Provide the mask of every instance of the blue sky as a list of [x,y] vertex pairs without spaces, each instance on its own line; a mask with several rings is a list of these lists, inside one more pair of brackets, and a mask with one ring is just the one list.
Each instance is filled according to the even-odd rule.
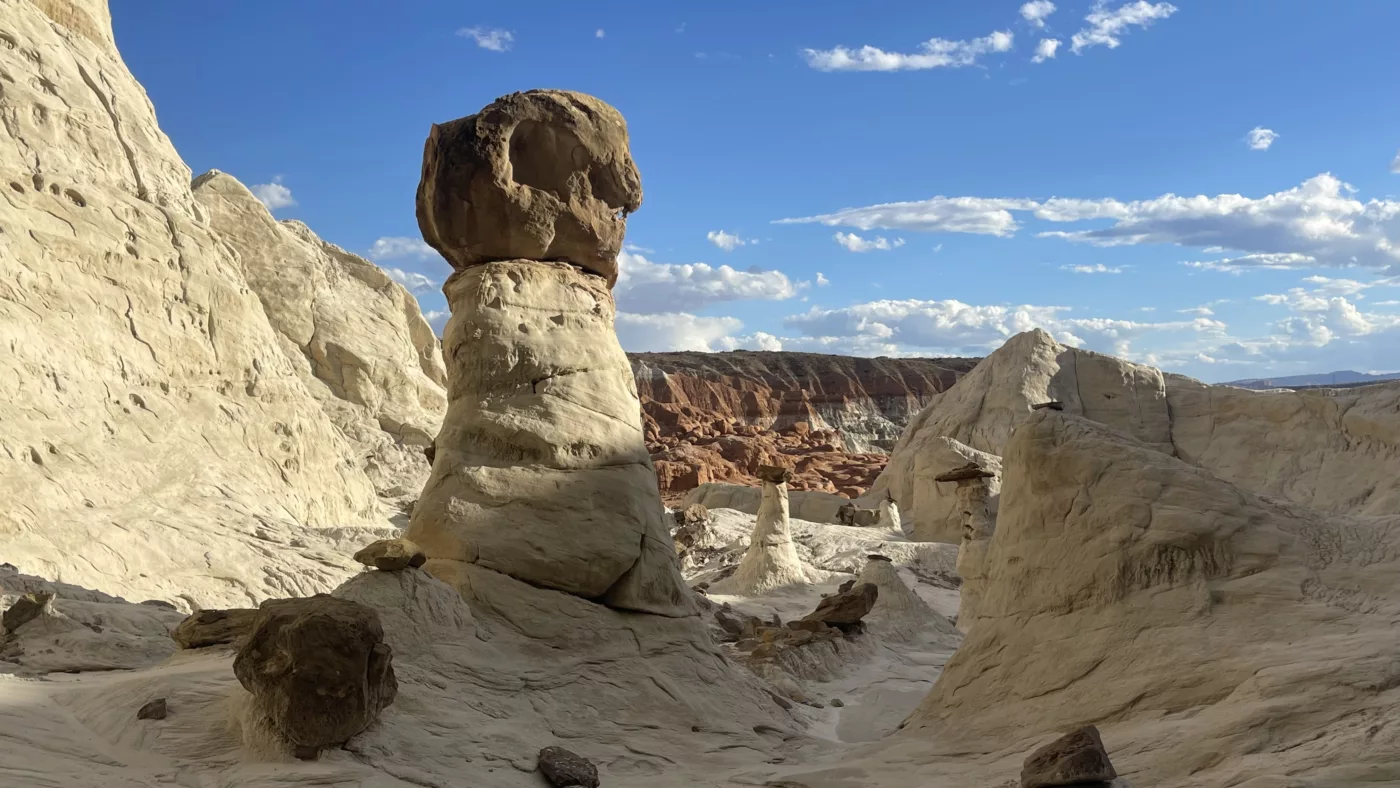
[[473,113],[501,94],[537,87],[569,88],[598,95],[624,112],[646,192],[642,209],[631,217],[618,299],[620,337],[630,350],[764,348],[876,355],[981,355],[1015,332],[1039,325],[1065,341],[1212,380],[1312,371],[1400,369],[1400,59],[1400,4],[1385,0],[1109,0],[934,2],[501,3],[359,0],[249,0],[222,4],[148,0],[112,0],[114,22],[123,57],[150,94],[162,125],[195,172],[220,168],[254,187],[279,217],[302,219],[324,238],[395,269],[431,313],[446,309],[437,287],[450,269],[421,245],[412,208],[423,143],[430,124]]

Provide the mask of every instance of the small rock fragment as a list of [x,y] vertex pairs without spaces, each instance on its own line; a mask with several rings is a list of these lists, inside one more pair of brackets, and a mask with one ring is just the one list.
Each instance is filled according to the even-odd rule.
[[1074,731],[1034,751],[1025,761],[1021,773],[1021,788],[1052,788],[1109,782],[1117,777],[1096,727],[1091,725]]
[[149,719],[154,720],[161,720],[166,718],[168,711],[166,698],[158,698],[147,703],[138,710],[137,718],[143,720]]
[[676,523],[682,526],[708,522],[710,518],[709,509],[702,504],[695,503],[673,513]]
[[1049,401],[1047,402],[1039,403],[1032,405],[1032,410],[1037,410],[1046,409],[1058,411],[1063,411],[1064,407],[1064,403],[1059,401]]
[[426,555],[414,542],[400,538],[377,540],[356,552],[354,558],[358,563],[383,571],[401,571],[407,568],[422,566],[426,561]]
[[834,698],[829,701],[829,705],[833,707],[840,708],[845,706],[844,702],[838,698]]
[[596,766],[585,758],[561,747],[551,746],[542,749],[539,754],[538,768],[555,788],[598,788],[600,781]]
[[54,598],[54,594],[50,592],[37,592],[23,595],[13,603],[3,614],[0,621],[6,634],[12,633],[28,622],[42,615]]

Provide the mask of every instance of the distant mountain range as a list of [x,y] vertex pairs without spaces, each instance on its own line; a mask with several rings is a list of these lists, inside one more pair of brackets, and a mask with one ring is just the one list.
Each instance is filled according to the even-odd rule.
[[1351,386],[1400,379],[1400,373],[1376,375],[1349,370],[1326,373],[1286,376],[1270,378],[1258,378],[1233,381],[1224,384],[1238,387],[1259,390],[1275,388],[1322,387],[1331,386]]

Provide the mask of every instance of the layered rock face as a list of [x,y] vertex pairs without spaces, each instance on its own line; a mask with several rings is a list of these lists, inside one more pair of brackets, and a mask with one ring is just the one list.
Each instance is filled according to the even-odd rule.
[[[569,252],[573,264],[534,259],[481,262],[474,250],[483,240],[444,253],[458,268],[443,288],[453,313],[444,335],[450,405],[436,445],[433,473],[414,512],[408,534],[430,558],[472,563],[535,585],[603,601],[614,607],[672,615],[687,615],[693,608],[679,572],[643,433],[635,383],[613,327],[615,310],[605,263],[621,243],[621,228],[597,232],[593,248]],[[533,91],[503,98],[476,116],[436,128],[428,140],[418,211],[425,235],[441,246],[448,237],[440,230],[463,216],[513,215],[518,200],[545,187],[528,181],[482,192],[474,173],[506,159],[520,173],[554,172],[573,191],[596,181],[607,187],[587,195],[565,190],[572,219],[562,213],[552,221],[593,226],[597,199],[619,214],[641,203],[639,180],[624,195],[610,191],[618,166],[631,173],[625,125],[616,111],[592,97],[556,91]],[[608,151],[592,150],[587,159],[569,158],[569,148],[539,147],[506,135],[487,145],[465,130],[508,127],[515,121],[531,140],[573,137],[607,141]],[[536,251],[535,244],[508,234],[489,242],[519,255]],[[564,106],[591,108],[588,114],[549,115]]]
[[1256,495],[1101,424],[1048,409],[1025,418],[1006,448],[1002,510],[986,556],[986,584],[978,621],[887,758],[916,751],[931,765],[942,754],[989,752],[1008,743],[1097,720],[1111,741],[1120,772],[1161,786],[1280,785],[1305,777],[1316,785],[1378,784],[1399,779],[1396,738],[1383,734],[1400,721],[1396,711],[1394,652],[1400,641],[1393,624],[1400,611],[1400,516],[1371,517],[1325,514]]
[[646,353],[630,355],[642,404],[648,445],[657,466],[664,494],[677,497],[699,485],[712,482],[756,484],[759,465],[776,464],[793,469],[793,490],[814,490],[858,496],[868,488],[884,463],[883,453],[893,446],[910,418],[937,393],[943,391],[974,366],[976,359],[868,359],[807,353],[737,351],[725,353]]
[[[236,606],[265,598],[327,591],[355,568],[335,545],[346,528],[387,525],[363,458],[365,446],[434,430],[433,351],[411,298],[396,285],[351,284],[347,266],[305,231],[275,224],[260,205],[215,204],[192,191],[190,172],[157,125],[152,106],[115,51],[106,4],[97,0],[8,0],[0,8],[0,62],[5,143],[0,148],[0,339],[8,349],[0,359],[0,397],[7,405],[0,427],[0,495],[9,502],[0,517],[6,559],[30,574],[187,605]],[[335,328],[323,310],[301,317],[316,327],[329,365],[317,370],[315,341],[298,347],[288,321],[308,301],[293,288],[272,289],[263,275],[278,267],[305,272],[317,283],[309,300],[354,311],[373,307],[399,315],[389,335],[364,323]],[[353,407],[384,429],[357,438],[341,410]],[[260,248],[233,243],[246,229],[248,237],[298,239]],[[375,370],[369,383],[331,384],[357,368]]]
[[[960,519],[953,484],[933,480],[962,460],[993,469],[1014,429],[1041,406],[1049,405],[1112,427],[1167,455],[1177,456],[1249,489],[1329,511],[1363,514],[1394,512],[1400,505],[1400,426],[1392,416],[1400,405],[1400,384],[1389,383],[1355,389],[1253,392],[1226,386],[1212,386],[1111,357],[1063,346],[1039,330],[1016,335],[948,391],[939,395],[910,423],[871,494],[891,493],[904,510],[914,538],[957,543]],[[997,481],[993,478],[990,500],[995,511]]]

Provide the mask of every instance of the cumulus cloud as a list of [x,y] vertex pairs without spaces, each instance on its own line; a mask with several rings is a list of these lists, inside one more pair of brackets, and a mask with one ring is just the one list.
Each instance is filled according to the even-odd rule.
[[1060,39],[1042,39],[1037,45],[1034,56],[1032,58],[1032,63],[1042,63],[1049,59],[1053,59],[1056,55],[1061,43]]
[[709,231],[706,236],[709,241],[714,245],[724,251],[731,252],[737,247],[758,243],[753,239],[745,239],[735,234],[729,233],[723,230]]
[[297,204],[293,198],[291,190],[283,184],[283,177],[279,175],[274,177],[270,183],[252,185],[249,189],[256,199],[271,211],[293,206]]
[[1133,26],[1146,28],[1158,21],[1168,18],[1179,9],[1167,2],[1150,3],[1145,0],[1130,2],[1111,10],[1107,9],[1105,0],[1098,0],[1085,19],[1089,26],[1072,35],[1071,50],[1076,54],[1080,54],[1082,50],[1096,46],[1105,46],[1112,49],[1121,45],[1120,36]]
[[418,238],[406,237],[379,237],[372,245],[367,256],[373,259],[378,260],[413,259],[430,259],[437,256],[437,252],[425,242]]
[[495,52],[505,52],[510,49],[515,39],[514,34],[510,31],[502,29],[476,26],[468,28],[458,29],[457,36],[473,40],[478,47]]
[[1028,23],[1037,28],[1045,27],[1045,21],[1056,9],[1055,4],[1049,0],[1032,0],[1020,6],[1020,14]]
[[1003,53],[1012,49],[1014,38],[1010,31],[995,31],[984,37],[965,41],[934,38],[922,43],[916,53],[889,52],[869,45],[855,49],[839,46],[829,50],[804,49],[803,54],[809,66],[820,71],[887,71],[920,70],[939,68],[959,68],[975,65],[982,56],[992,53]]
[[704,263],[684,264],[653,263],[641,255],[623,251],[619,256],[619,279],[613,291],[620,310],[641,314],[694,311],[718,303],[746,300],[784,300],[796,296],[800,287],[782,272],[757,269],[741,271],[726,265],[716,267]]
[[1024,305],[971,305],[955,300],[930,301],[913,299],[872,301],[834,309],[815,308],[784,319],[785,326],[813,338],[843,338],[883,344],[895,348],[916,348],[942,353],[977,355],[986,353],[1017,333],[1040,327],[1063,343],[1126,354],[1131,340],[1148,334],[1166,332],[1221,333],[1227,328],[1223,322],[1202,318],[1178,321],[1148,322],[1102,318],[1073,318],[1068,307]]
[[625,349],[631,352],[697,351],[714,352],[741,349],[774,351],[783,349],[783,342],[773,335],[761,332],[745,335],[736,335],[744,327],[741,321],[732,317],[706,317],[680,312],[643,315],[619,312],[616,319],[616,328],[620,342]]
[[847,233],[837,232],[833,237],[838,244],[850,251],[859,253],[875,250],[886,251],[903,246],[905,242],[902,238],[896,238],[892,241],[882,236],[866,239],[854,233]]
[[1102,273],[1111,274],[1119,274],[1123,272],[1124,267],[1111,267],[1101,263],[1090,265],[1062,265],[1060,270],[1064,270],[1079,274],[1098,274]]
[[1051,198],[1044,200],[938,196],[927,200],[847,209],[830,214],[781,220],[777,223],[820,223],[830,226],[928,232],[957,232],[1011,237],[1019,228],[1015,212],[1027,213],[1040,220],[1062,224],[1105,219],[1110,226],[1093,229],[1040,232],[1037,237],[1055,238],[1107,247],[1149,244],[1169,244],[1240,253],[1222,260],[1196,263],[1195,267],[1223,270],[1245,267],[1400,267],[1400,200],[1359,199],[1354,188],[1326,172],[1286,190],[1256,198],[1235,194],[1184,196],[1169,194],[1145,200]]
[[821,272],[817,272],[815,281],[818,287],[824,287],[830,285],[830,280]]
[[1273,130],[1261,127],[1256,127],[1246,134],[1245,140],[1249,148],[1253,150],[1263,151],[1268,150],[1279,135]]

